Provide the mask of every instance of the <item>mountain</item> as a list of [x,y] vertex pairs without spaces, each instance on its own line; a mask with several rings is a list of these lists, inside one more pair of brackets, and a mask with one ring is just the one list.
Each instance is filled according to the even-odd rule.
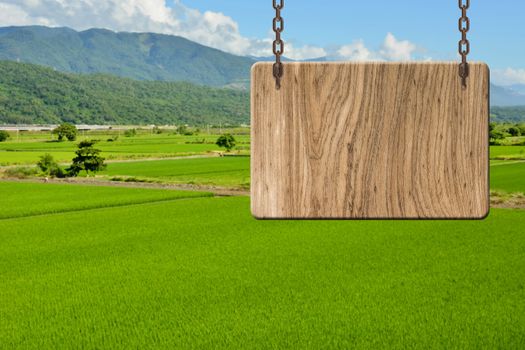
[[0,124],[44,124],[66,122],[78,124],[155,124],[159,125],[170,124],[187,124],[196,125],[226,123],[234,124],[249,123],[250,110],[249,93],[230,89],[206,87],[183,82],[139,81],[106,75],[83,75],[58,72],[50,68],[29,64],[6,61],[0,61]]
[[67,28],[53,28],[38,26],[0,28],[0,60],[7,60],[44,65],[63,72],[82,73],[105,73],[140,80],[183,81],[212,86],[224,86],[230,84],[247,84],[251,65],[255,62],[251,58],[237,56],[204,46],[177,36],[148,33],[119,33],[102,29],[92,29],[80,32]]
[[491,108],[491,121],[501,123],[525,123],[525,106],[505,107],[501,107],[495,106]]
[[520,94],[521,94],[525,95],[525,84],[513,84],[515,85],[508,86],[508,88]]
[[495,85],[491,85],[491,105],[496,106],[504,107],[519,106],[525,106],[525,94],[521,93],[514,88],[497,86]]

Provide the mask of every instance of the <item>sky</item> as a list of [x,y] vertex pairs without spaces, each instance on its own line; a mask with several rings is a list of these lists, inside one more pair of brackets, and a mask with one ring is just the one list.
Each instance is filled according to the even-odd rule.
[[[396,0],[353,1],[349,0],[286,0],[283,15],[285,22],[285,56],[295,59],[309,59],[327,56],[333,59],[359,61],[375,60],[396,61],[419,60],[443,61],[458,60],[457,48],[460,35],[458,28],[460,13],[457,0]],[[152,32],[179,35],[194,41],[238,55],[267,56],[271,55],[271,28],[274,12],[271,0],[37,0],[0,0],[0,26],[37,24],[51,26],[65,26],[80,30],[92,28],[105,28],[117,31]],[[525,84],[525,0],[471,0],[470,16],[472,21],[469,36],[471,43],[471,60],[487,62],[491,68],[493,82],[500,85]]]

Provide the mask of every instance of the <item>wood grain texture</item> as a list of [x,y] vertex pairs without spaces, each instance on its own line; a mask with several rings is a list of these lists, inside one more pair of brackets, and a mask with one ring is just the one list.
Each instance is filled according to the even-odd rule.
[[271,63],[258,63],[252,67],[252,122],[251,195],[252,214],[258,218],[308,219],[433,218],[477,219],[486,217],[489,210],[489,167],[488,132],[489,110],[489,69],[484,63],[472,63],[467,89],[462,89],[457,63],[285,63],[281,90],[276,90]]

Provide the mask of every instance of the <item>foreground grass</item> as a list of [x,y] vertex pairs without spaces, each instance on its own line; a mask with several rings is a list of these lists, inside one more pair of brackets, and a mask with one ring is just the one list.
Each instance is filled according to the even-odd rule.
[[505,163],[494,164],[490,169],[490,178],[491,182],[490,186],[492,190],[497,190],[511,193],[516,192],[525,193],[525,162],[516,162],[508,161]]
[[100,174],[112,177],[126,176],[142,179],[151,179],[165,182],[197,184],[206,185],[215,185],[231,187],[249,187],[250,179],[250,157],[214,157],[212,158],[205,158],[185,159],[138,162],[120,163],[115,163],[109,164],[107,170]]
[[525,336],[525,211],[494,210],[486,221],[370,221],[352,222],[330,221],[256,221],[249,215],[249,198],[204,198],[0,221],[0,344],[6,348],[54,349],[59,348],[312,348],[524,348]]
[[85,186],[53,184],[23,183],[0,182],[0,196],[1,200],[0,219],[61,212],[134,204],[185,198],[211,196],[211,194],[200,192],[191,192],[164,190],[156,190]]

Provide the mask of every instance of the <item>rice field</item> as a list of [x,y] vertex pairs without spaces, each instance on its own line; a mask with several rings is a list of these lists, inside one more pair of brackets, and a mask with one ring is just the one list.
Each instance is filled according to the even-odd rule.
[[525,161],[519,162],[506,161],[505,163],[494,164],[490,169],[491,189],[501,191],[512,193],[525,193]]
[[[140,134],[134,137],[127,137],[113,133],[109,134],[94,133],[80,134],[77,142],[60,142],[52,141],[52,137],[46,133],[32,133],[19,139],[14,138],[0,144],[0,166],[35,164],[44,153],[52,154],[58,162],[69,162],[73,157],[78,141],[85,139],[98,139],[97,148],[101,149],[105,158],[111,160],[157,158],[163,158],[202,154],[221,151],[219,147],[215,145],[218,136],[205,134],[188,136],[169,134],[152,135],[148,134]],[[245,153],[249,152],[249,135],[235,135],[238,150]],[[115,142],[108,140],[116,138]]]
[[189,198],[111,207],[111,195],[100,196],[101,201],[92,208],[34,216],[30,206],[58,202],[74,207],[77,197],[56,197],[46,184],[34,184],[31,192],[43,193],[12,212],[24,217],[0,220],[0,343],[2,348],[44,349],[217,348],[231,349],[280,348],[460,348],[464,349],[497,348],[523,348],[525,338],[525,210],[493,210],[487,220],[480,221],[257,221],[251,217],[248,197],[214,198]]
[[[486,221],[256,221],[250,216],[249,197],[214,197],[208,192],[198,192],[42,183],[32,182],[0,182],[0,349],[143,349],[200,348],[241,349],[322,348],[520,349],[525,347],[525,210],[492,209]],[[139,159],[215,152],[214,135],[205,136],[204,143],[181,135],[142,135],[99,144],[105,157],[118,159],[137,158],[134,162],[110,163],[98,178],[123,180],[130,178],[146,181],[249,188],[249,157],[214,157],[148,161]],[[22,137],[0,145],[0,164],[32,163],[44,152],[69,159],[76,145]],[[491,162],[491,189],[504,192],[525,192],[525,162],[495,160]],[[520,148],[492,147],[493,157],[520,158]],[[239,136],[242,148],[248,146],[248,136]],[[16,142],[20,147],[10,151]]]
[[32,183],[0,182],[1,207],[0,214],[0,219],[39,215],[117,206],[155,202],[177,199],[208,196],[212,194],[201,192],[190,192],[159,190],[94,186],[81,186],[66,184],[50,184]]
[[250,157],[234,156],[236,157],[224,157],[202,158],[150,161],[143,161],[119,163],[113,163],[109,164],[107,170],[99,173],[110,178],[115,177],[120,178],[132,177],[137,179],[176,183],[194,184],[203,185],[214,185],[226,187],[241,187],[248,188],[250,183]]
[[508,159],[525,159],[525,146],[490,146],[490,158],[493,159],[499,158]]

